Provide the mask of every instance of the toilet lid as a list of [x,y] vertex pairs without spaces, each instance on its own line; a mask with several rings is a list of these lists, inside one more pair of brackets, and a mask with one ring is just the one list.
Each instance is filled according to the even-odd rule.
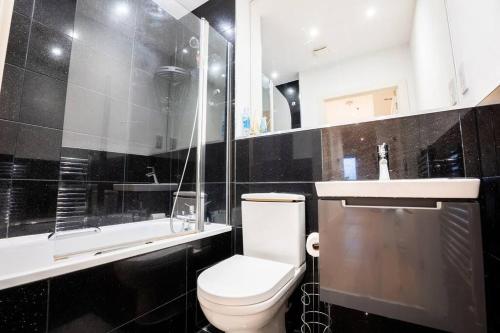
[[292,279],[295,273],[295,267],[292,265],[263,259],[236,255],[205,270],[198,278],[198,294],[202,297],[214,303],[225,305],[247,305],[259,303],[267,300],[274,296],[286,283]]

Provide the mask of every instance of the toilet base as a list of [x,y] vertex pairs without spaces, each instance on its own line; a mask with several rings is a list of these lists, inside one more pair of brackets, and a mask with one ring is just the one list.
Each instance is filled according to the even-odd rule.
[[273,317],[271,321],[267,323],[267,325],[261,328],[255,329],[233,330],[229,331],[225,331],[225,333],[286,333],[285,322],[285,315],[287,308],[287,302],[284,303]]

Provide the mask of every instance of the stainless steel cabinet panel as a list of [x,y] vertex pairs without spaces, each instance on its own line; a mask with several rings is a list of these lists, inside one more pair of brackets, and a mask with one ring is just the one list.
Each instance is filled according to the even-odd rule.
[[384,202],[376,201],[378,207],[346,205],[343,200],[319,200],[320,266],[321,299],[330,303],[453,332],[485,332],[484,287],[479,211],[479,205],[474,202],[450,202],[436,203],[437,207],[408,208],[380,206]]

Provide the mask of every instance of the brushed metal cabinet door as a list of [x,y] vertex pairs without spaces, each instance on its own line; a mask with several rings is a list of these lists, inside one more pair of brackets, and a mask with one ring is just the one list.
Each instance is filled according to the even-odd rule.
[[344,206],[340,200],[319,200],[320,268],[321,299],[330,303],[453,332],[485,332],[484,295],[479,209],[475,202],[457,203],[443,202],[440,209],[364,207]]

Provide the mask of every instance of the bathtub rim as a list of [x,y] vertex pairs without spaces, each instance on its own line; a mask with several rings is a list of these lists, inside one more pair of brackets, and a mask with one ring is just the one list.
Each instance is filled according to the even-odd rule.
[[[141,244],[100,254],[96,256],[92,254],[81,256],[77,256],[66,259],[55,261],[47,266],[41,266],[40,269],[25,270],[0,276],[0,290],[11,288],[46,279],[78,271],[121,260],[153,252],[198,240],[214,236],[232,231],[232,226],[223,224],[212,223],[209,228],[205,228],[203,232],[192,233],[159,240],[146,244]],[[28,237],[36,238],[32,236],[47,238],[48,233],[29,236]],[[9,240],[15,241],[15,237]],[[29,244],[29,241],[25,240],[24,241]]]

